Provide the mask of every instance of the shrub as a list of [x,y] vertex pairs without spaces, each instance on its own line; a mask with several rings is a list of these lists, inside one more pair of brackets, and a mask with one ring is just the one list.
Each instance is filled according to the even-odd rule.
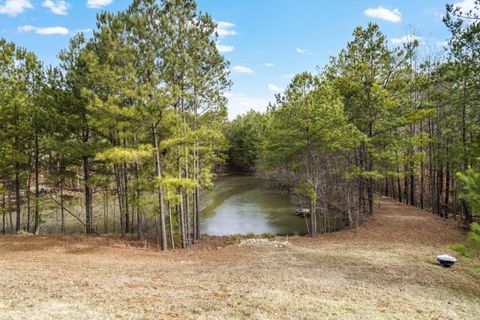
[[480,256],[480,224],[476,223],[472,223],[470,231],[468,234],[468,240],[466,244],[454,244],[450,246],[450,249],[456,252],[462,256],[467,257]]
[[467,201],[471,206],[473,214],[480,214],[480,172],[470,168],[464,173],[457,173],[457,176],[463,184],[463,191],[461,194],[461,198]]
[[272,233],[265,233],[261,236],[264,238],[268,239],[272,240],[270,239],[275,239],[276,237],[276,235]]
[[464,244],[454,244],[450,246],[450,249],[456,252],[462,256],[465,257],[469,257],[468,251],[469,251],[466,245]]
[[471,225],[471,229],[468,236],[468,239],[471,244],[476,253],[478,257],[480,254],[480,224],[476,223],[472,223]]

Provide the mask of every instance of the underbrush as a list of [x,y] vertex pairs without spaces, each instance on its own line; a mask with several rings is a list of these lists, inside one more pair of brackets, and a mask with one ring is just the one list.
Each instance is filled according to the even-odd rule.
[[451,249],[459,254],[464,257],[471,258],[476,258],[480,257],[480,224],[476,223],[472,223],[468,235],[468,239],[466,243],[460,243],[451,245],[450,248]]

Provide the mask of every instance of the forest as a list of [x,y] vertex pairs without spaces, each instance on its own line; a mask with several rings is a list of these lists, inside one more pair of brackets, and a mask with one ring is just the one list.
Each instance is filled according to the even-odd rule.
[[[39,233],[52,210],[58,212],[60,233],[69,232],[65,222],[66,217],[74,218],[86,234],[117,234],[124,239],[130,236],[139,240],[151,237],[160,250],[189,247],[200,239],[201,191],[211,189],[217,175],[231,172],[262,175],[292,195],[309,210],[308,234],[313,237],[329,231],[328,216],[333,210],[344,217],[344,228],[357,228],[374,215],[375,198],[382,195],[431,212],[445,219],[454,219],[468,229],[480,212],[480,18],[475,11],[465,12],[448,4],[443,21],[452,37],[442,49],[428,50],[415,38],[400,46],[392,46],[378,25],[373,23],[355,29],[350,42],[315,74],[307,72],[297,74],[283,93],[278,94],[266,112],[252,111],[229,122],[226,95],[231,85],[229,63],[217,48],[217,24],[210,15],[199,12],[195,0],[134,0],[127,10],[115,13],[104,11],[97,15],[96,29],[90,38],[79,32],[70,41],[69,47],[59,53],[60,65],[47,66],[32,53],[4,39],[0,40],[0,193],[1,233]],[[117,215],[108,217],[111,202],[116,201]],[[102,212],[104,219],[95,219],[94,208]]]

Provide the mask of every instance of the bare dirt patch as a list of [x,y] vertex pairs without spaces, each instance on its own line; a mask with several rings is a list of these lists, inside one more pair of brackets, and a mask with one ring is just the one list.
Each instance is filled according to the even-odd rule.
[[360,228],[356,230],[344,230],[340,232],[325,235],[324,238],[331,240],[346,241],[344,240],[357,241],[364,243],[396,243],[432,245],[447,244],[465,240],[465,233],[459,228],[454,220],[447,220],[415,207],[403,205],[392,199],[382,198],[375,202],[375,214]]
[[447,269],[435,265],[435,255],[448,251],[448,244],[464,240],[465,236],[452,221],[445,221],[424,211],[402,205],[390,200],[382,199],[375,215],[361,228],[322,236],[316,239],[300,238],[289,239],[289,245],[281,246],[258,245],[240,246],[230,238],[207,238],[191,250],[178,250],[174,252],[158,253],[147,246],[135,245],[106,237],[62,236],[9,236],[0,238],[0,319],[299,319],[475,319],[480,309],[480,271],[478,260],[460,259],[455,268]]

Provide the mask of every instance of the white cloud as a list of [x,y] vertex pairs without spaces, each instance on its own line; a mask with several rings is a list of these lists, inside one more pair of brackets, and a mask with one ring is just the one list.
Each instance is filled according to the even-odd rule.
[[[217,27],[216,31],[220,39],[225,37],[228,36],[232,36],[237,34],[235,30],[231,29],[235,26],[233,23],[222,21],[218,21],[220,22],[215,22],[217,23]],[[234,46],[217,43],[217,48],[220,53],[226,53],[233,52],[235,48]]]
[[397,9],[391,10],[384,8],[380,6],[381,7],[373,8],[369,8],[364,11],[364,14],[370,17],[384,20],[392,22],[400,22],[401,20],[401,12]]
[[448,45],[448,41],[437,41],[436,44],[437,46],[444,47]]
[[270,92],[278,93],[282,91],[283,90],[279,87],[273,84],[269,84],[268,86],[268,90],[272,91]]
[[464,0],[460,2],[454,4],[454,7],[458,7],[463,13],[468,13],[471,11],[473,11],[474,12],[479,10],[480,8],[476,7],[475,2],[475,0]]
[[310,54],[311,52],[310,50],[299,48],[297,48],[296,51],[297,53],[304,54]]
[[248,97],[241,94],[230,93],[226,93],[225,96],[228,100],[229,119],[233,119],[237,116],[245,113],[252,109],[261,112],[265,111],[270,101],[269,99],[260,98],[256,97]]
[[244,66],[241,66],[237,65],[239,66],[234,66],[232,69],[232,71],[239,73],[252,74],[255,72],[253,70],[249,68]]
[[269,68],[274,66],[274,64],[272,63],[265,63],[264,65],[265,67],[269,67]]
[[44,27],[46,28],[37,27],[29,25],[25,25],[23,26],[19,26],[18,29],[19,32],[33,32],[40,35],[68,35],[70,31],[67,28],[58,26],[56,27]]
[[19,14],[24,12],[27,9],[33,9],[33,6],[30,0],[5,0],[4,2],[3,0],[3,5],[0,5],[0,14],[6,14],[11,16],[15,16]]
[[68,6],[69,6],[65,1],[61,0],[57,1],[49,0],[45,0],[42,5],[42,6],[47,8],[50,9],[51,12],[58,15],[66,15],[67,13]]
[[87,0],[87,6],[90,8],[100,8],[109,5],[114,1],[112,0]]
[[218,22],[217,23],[217,32],[219,37],[222,38],[226,36],[230,36],[235,35],[237,34],[235,30],[232,30],[232,29],[235,25],[235,24],[228,22],[220,21]]
[[392,38],[391,41],[393,44],[410,43],[414,42],[415,41],[419,41],[419,43],[422,39],[422,38],[415,35],[412,35],[408,34],[406,35],[405,35],[400,38]]
[[226,53],[233,52],[235,48],[234,47],[234,46],[225,45],[219,44],[217,42],[217,48],[220,53]]

